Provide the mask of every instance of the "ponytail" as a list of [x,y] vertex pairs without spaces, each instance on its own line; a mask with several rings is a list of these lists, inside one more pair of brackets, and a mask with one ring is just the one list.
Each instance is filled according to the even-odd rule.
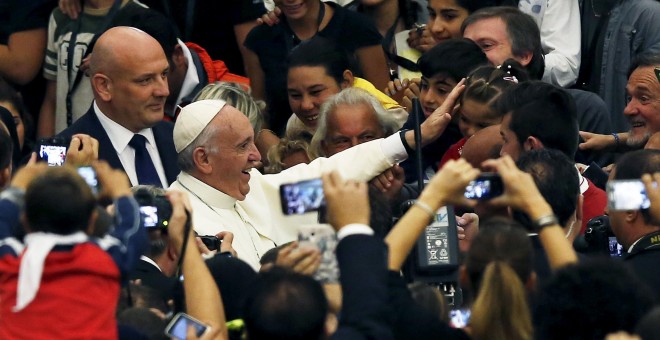
[[532,338],[532,326],[530,312],[527,302],[525,286],[516,273],[507,263],[500,261],[492,261],[486,267],[480,283],[477,297],[472,308],[472,314],[470,322],[471,338],[477,340],[486,339],[505,340],[526,340]]

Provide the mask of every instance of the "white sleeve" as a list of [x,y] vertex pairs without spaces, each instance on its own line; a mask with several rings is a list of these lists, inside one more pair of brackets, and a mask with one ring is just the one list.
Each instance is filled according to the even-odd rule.
[[549,1],[540,26],[542,47],[545,54],[545,71],[542,80],[563,87],[568,87],[576,82],[579,72],[581,49],[581,33],[580,12],[578,0],[560,0],[558,1]]

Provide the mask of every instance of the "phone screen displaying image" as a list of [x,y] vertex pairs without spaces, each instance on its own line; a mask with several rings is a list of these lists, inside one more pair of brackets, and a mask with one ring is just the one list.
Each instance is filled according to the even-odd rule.
[[59,145],[40,145],[39,147],[38,158],[46,162],[50,166],[62,166],[64,163],[66,157],[67,147]]
[[296,214],[302,214],[314,211],[318,211],[325,201],[323,191],[321,179],[314,179],[293,183],[280,185],[280,194],[283,213],[287,215]]
[[153,206],[140,206],[139,209],[142,221],[144,227],[149,228],[153,228],[158,226],[158,212],[157,207]]
[[490,199],[502,195],[503,191],[503,186],[501,178],[498,174],[485,173],[480,176],[474,180],[470,182],[466,188],[465,193],[465,197],[469,199]]
[[612,180],[607,183],[608,209],[617,211],[622,210],[633,210],[646,209],[650,207],[650,202],[647,197],[645,187],[641,180]]
[[610,236],[608,242],[609,240],[609,252],[611,257],[618,257],[622,256],[623,252],[623,246],[617,241],[616,237],[614,237]]
[[181,340],[185,340],[187,336],[187,331],[189,326],[193,326],[197,337],[201,336],[207,330],[207,326],[190,316],[184,313],[177,313],[173,318],[166,328],[165,333],[167,335]]
[[469,322],[471,314],[471,311],[468,309],[454,309],[450,311],[450,325],[455,328],[462,328],[466,327]]

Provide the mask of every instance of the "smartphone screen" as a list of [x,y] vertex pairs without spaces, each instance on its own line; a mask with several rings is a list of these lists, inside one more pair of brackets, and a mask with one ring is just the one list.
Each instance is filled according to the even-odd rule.
[[95,170],[91,167],[86,166],[88,167],[79,167],[77,171],[79,175],[83,178],[90,187],[92,191],[94,194],[98,194],[99,190],[99,183],[96,174]]
[[209,326],[204,325],[201,321],[197,320],[190,316],[184,313],[179,313],[174,316],[172,320],[167,326],[165,330],[165,334],[176,339],[185,340],[187,336],[187,331],[189,326],[193,326],[196,331],[196,336],[201,336],[206,330]]
[[645,187],[641,180],[612,180],[607,183],[608,209],[617,211],[618,210],[633,210],[646,209],[650,207],[650,202],[647,197]]
[[471,314],[471,311],[468,309],[454,309],[450,311],[450,325],[455,328],[462,328],[466,327],[469,322]]
[[501,178],[497,173],[483,173],[476,179],[470,182],[466,188],[464,196],[469,199],[487,200],[502,195],[503,191],[503,186]]
[[618,257],[622,256],[623,252],[623,246],[617,241],[616,237],[610,236],[608,242],[609,240],[609,253],[611,257]]
[[60,166],[64,165],[65,160],[67,151],[67,146],[63,145],[43,144],[39,144],[39,149],[37,153],[38,160],[46,161],[49,166]]
[[314,211],[318,211],[325,202],[321,179],[313,179],[295,183],[283,184],[280,187],[280,193],[282,210],[285,215],[298,214],[302,214]]
[[158,221],[159,223],[158,215],[158,211],[156,206],[140,206],[139,209],[142,221],[144,227],[149,228],[153,228],[158,227]]

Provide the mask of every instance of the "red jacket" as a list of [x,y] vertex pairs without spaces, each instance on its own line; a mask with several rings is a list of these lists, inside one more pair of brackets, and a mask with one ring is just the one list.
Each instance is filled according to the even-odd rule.
[[236,74],[230,73],[224,62],[220,60],[212,60],[212,59],[205,49],[194,43],[188,42],[184,44],[190,49],[197,53],[203,65],[208,77],[208,82],[211,83],[217,81],[236,82],[242,84],[246,87],[249,87],[250,83],[248,78]]

